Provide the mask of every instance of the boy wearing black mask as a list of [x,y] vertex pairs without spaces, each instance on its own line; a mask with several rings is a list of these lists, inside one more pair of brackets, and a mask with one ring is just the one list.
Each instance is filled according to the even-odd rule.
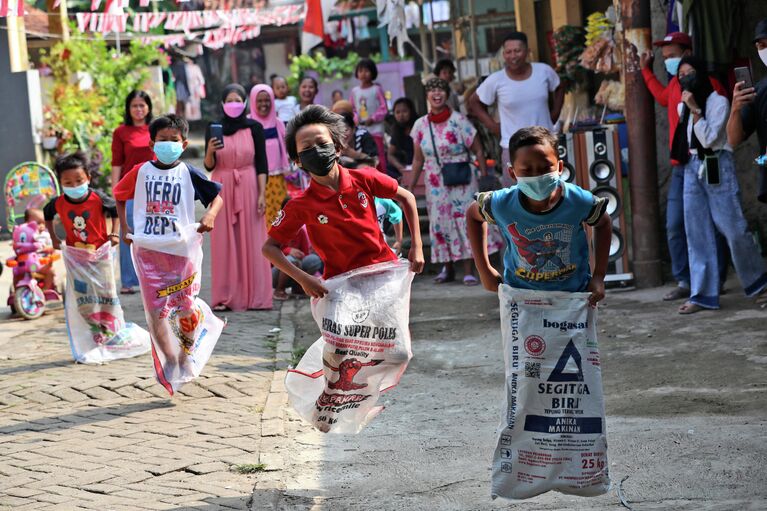
[[324,264],[323,278],[327,279],[357,268],[396,259],[394,253],[390,250],[378,225],[374,197],[394,198],[400,202],[411,231],[412,242],[408,258],[413,272],[421,273],[424,263],[415,196],[399,186],[395,180],[371,168],[347,169],[337,163],[344,144],[346,128],[342,117],[319,105],[311,105],[301,112],[288,124],[285,141],[290,159],[311,175],[311,184],[304,194],[289,201],[274,221],[262,250],[264,255],[279,269],[301,285],[307,295],[318,298],[324,297],[328,291],[320,280],[290,263],[280,248],[293,238],[298,230],[305,224],[312,245]]

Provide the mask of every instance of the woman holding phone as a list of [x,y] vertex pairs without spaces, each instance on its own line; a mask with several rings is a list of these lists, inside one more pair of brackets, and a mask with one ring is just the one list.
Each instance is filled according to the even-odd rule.
[[222,184],[221,196],[225,204],[218,216],[223,218],[211,233],[212,304],[217,311],[227,310],[240,311],[251,309],[270,309],[272,305],[271,273],[270,264],[261,254],[261,247],[266,239],[265,208],[265,193],[268,168],[265,146],[264,130],[258,122],[248,119],[246,106],[247,96],[245,89],[238,84],[231,84],[224,89],[222,97],[223,117],[220,122],[209,125],[206,131],[206,147],[204,165],[207,170],[212,172],[211,179]]
[[[154,159],[154,153],[149,146],[150,138],[148,126],[152,119],[152,104],[150,96],[145,91],[135,90],[126,96],[125,105],[124,122],[114,131],[112,141],[112,165],[111,178],[113,187],[117,184],[123,175],[129,171],[135,166]],[[129,247],[121,239],[120,246],[120,268],[121,294],[133,294],[138,284],[138,279],[133,264]],[[126,202],[126,210],[129,226],[133,229],[133,199]]]
[[691,294],[689,300],[679,308],[679,314],[690,314],[706,309],[719,309],[720,289],[715,237],[717,230],[724,236],[728,244],[736,272],[746,295],[755,298],[757,305],[767,303],[767,269],[751,234],[741,208],[739,188],[731,146],[727,142],[726,126],[729,110],[729,101],[713,89],[704,63],[692,57],[684,57],[679,64],[677,76],[683,92],[679,110],[680,121],[673,138],[671,153],[672,158],[684,165],[684,212],[691,280]]

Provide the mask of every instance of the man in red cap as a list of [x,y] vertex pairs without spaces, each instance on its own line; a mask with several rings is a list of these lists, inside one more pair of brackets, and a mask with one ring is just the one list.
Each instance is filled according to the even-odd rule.
[[[692,54],[692,41],[689,35],[681,32],[674,32],[665,36],[662,40],[654,42],[654,46],[660,47],[666,70],[672,76],[665,87],[653,73],[652,67],[654,56],[651,50],[644,52],[640,59],[643,77],[647,87],[658,103],[667,108],[669,127],[669,147],[670,149],[679,120],[678,106],[681,101],[682,91],[677,75],[679,64],[682,58]],[[666,223],[667,239],[672,266],[672,273],[679,286],[662,298],[667,301],[682,299],[690,296],[690,274],[687,244],[684,223],[683,192],[684,184],[684,166],[671,158],[672,172],[668,190]],[[720,280],[722,284],[726,278],[727,264],[727,252],[726,243],[721,235],[717,235],[717,248],[720,271]],[[723,96],[727,95],[720,83],[712,78],[711,83],[715,90]]]

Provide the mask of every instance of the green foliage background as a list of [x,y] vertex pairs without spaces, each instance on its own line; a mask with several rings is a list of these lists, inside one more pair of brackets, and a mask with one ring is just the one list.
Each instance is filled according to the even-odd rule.
[[[286,78],[290,89],[294,91],[296,90],[302,78],[306,75],[307,71],[312,71],[316,73],[321,81],[347,79],[353,77],[357,65],[362,57],[355,52],[350,52],[345,58],[337,57],[326,57],[322,52],[318,52],[313,55],[291,56],[290,73]],[[379,63],[381,59],[380,54],[375,54],[370,57],[374,62]]]
[[[92,159],[91,171],[98,180],[95,185],[108,189],[108,177],[111,170],[111,145],[112,131],[123,121],[125,97],[133,90],[142,86],[148,78],[148,65],[168,66],[166,55],[157,48],[159,44],[145,44],[135,39],[119,56],[107,43],[100,34],[94,34],[92,39],[74,39],[58,42],[41,61],[51,68],[54,80],[54,87],[51,107],[46,113],[46,124],[60,139],[59,152],[82,150]],[[88,73],[94,83],[90,89],[82,90],[79,83],[80,73]]]

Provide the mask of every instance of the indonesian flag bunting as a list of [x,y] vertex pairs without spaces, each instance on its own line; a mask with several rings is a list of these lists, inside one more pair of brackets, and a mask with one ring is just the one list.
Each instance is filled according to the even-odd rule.
[[323,42],[325,33],[325,26],[331,11],[335,4],[335,0],[306,0],[306,14],[303,28],[301,44],[302,53],[307,54],[314,47]]
[[24,2],[23,0],[0,0],[0,17],[17,16],[24,16],[25,13]]

